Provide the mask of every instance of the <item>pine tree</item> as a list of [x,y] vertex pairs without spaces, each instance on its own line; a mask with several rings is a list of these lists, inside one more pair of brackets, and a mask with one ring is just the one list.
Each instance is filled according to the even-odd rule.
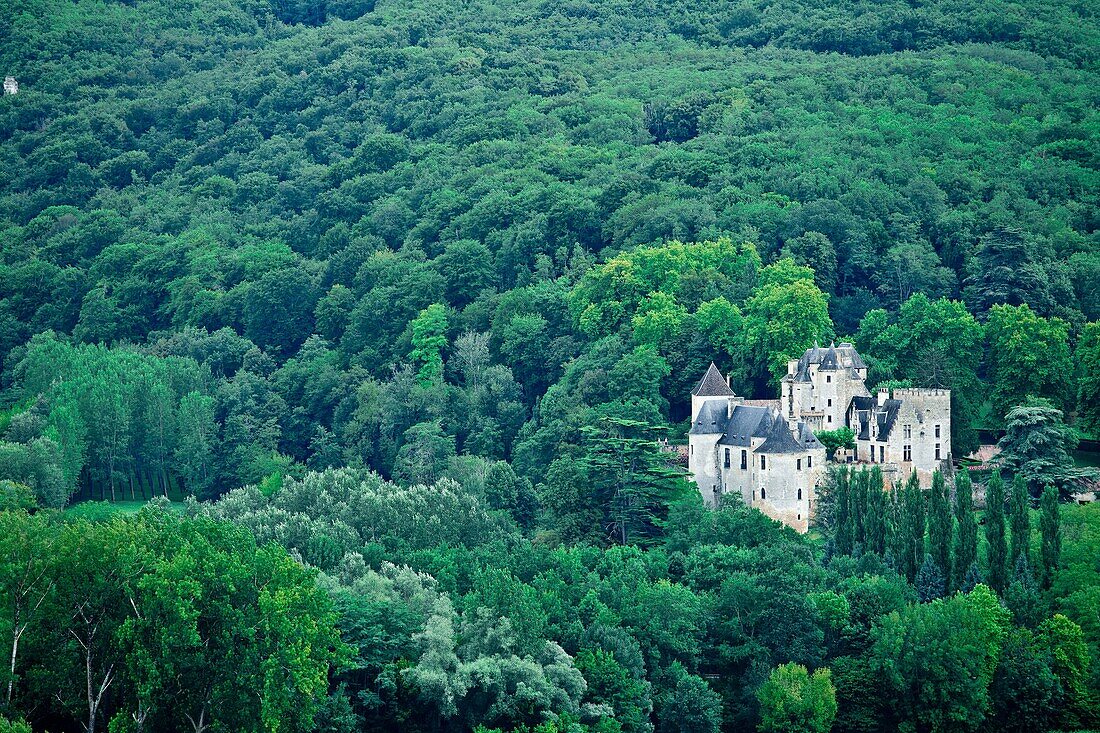
[[973,507],[972,484],[968,473],[961,471],[955,476],[955,512],[956,526],[954,546],[954,582],[953,587],[961,589],[966,575],[977,560],[977,533],[978,529]]
[[914,583],[920,602],[925,603],[943,597],[945,592],[944,581],[944,576],[931,554],[925,556],[924,562],[916,575]]
[[1052,486],[1047,486],[1042,495],[1040,524],[1041,532],[1042,584],[1043,589],[1049,589],[1060,561],[1061,545],[1060,511],[1057,490]]
[[951,551],[953,523],[950,500],[943,475],[938,470],[933,473],[929,504],[928,519],[929,550],[934,561],[941,571],[944,579],[950,578],[952,573],[952,562]]
[[1012,492],[1010,502],[1011,553],[1009,557],[1011,562],[1015,564],[1021,556],[1028,560],[1028,551],[1030,536],[1030,526],[1029,511],[1030,497],[1028,492],[1027,483],[1022,474],[1016,474],[1012,483]]
[[998,471],[994,470],[986,489],[986,498],[985,531],[987,543],[987,576],[991,587],[999,593],[1004,591],[1006,584],[1006,567],[1008,551],[1006,541],[1004,485]]

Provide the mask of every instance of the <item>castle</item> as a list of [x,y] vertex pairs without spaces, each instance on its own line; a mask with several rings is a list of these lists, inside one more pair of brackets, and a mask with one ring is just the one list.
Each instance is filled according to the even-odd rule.
[[826,470],[826,451],[814,433],[848,427],[856,434],[853,450],[839,449],[834,459],[842,462],[880,464],[888,482],[895,482],[915,471],[924,486],[929,483],[932,472],[950,461],[950,391],[938,389],[881,389],[873,396],[866,387],[867,367],[850,342],[807,350],[801,358],[789,360],[779,400],[749,401],[736,395],[713,362],[693,391],[688,453],[689,468],[707,504],[714,507],[722,496],[729,494],[802,532],[807,531],[814,509],[817,488]]

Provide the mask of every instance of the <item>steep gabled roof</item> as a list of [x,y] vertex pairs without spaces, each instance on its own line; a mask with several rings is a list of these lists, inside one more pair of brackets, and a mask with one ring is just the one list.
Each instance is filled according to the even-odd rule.
[[785,421],[777,418],[773,420],[766,439],[757,449],[756,453],[791,453],[802,452],[806,449],[793,435]]
[[706,401],[702,406],[690,430],[690,434],[722,434],[726,432],[729,421],[727,417],[727,405],[725,401]]
[[736,405],[727,424],[726,432],[720,440],[721,444],[745,447],[750,446],[752,437],[766,437],[770,422],[771,409],[763,407]]
[[704,375],[692,391],[692,396],[712,396],[721,397],[736,396],[727,384],[724,378],[713,362],[712,362]]

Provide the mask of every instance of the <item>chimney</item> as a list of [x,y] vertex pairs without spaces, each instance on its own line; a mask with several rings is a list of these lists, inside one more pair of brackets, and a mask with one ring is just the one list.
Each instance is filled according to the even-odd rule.
[[885,387],[879,387],[877,397],[877,402],[878,406],[883,406],[886,400],[889,399],[890,393],[889,389]]

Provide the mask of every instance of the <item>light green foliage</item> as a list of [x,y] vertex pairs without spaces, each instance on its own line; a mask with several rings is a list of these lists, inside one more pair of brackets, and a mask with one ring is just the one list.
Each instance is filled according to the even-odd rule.
[[1068,344],[1067,323],[1057,318],[1048,319],[1035,314],[1026,304],[1021,306],[997,305],[990,310],[986,333],[989,344],[989,369],[994,410],[998,417],[1006,416],[1013,407],[1023,404],[1028,396],[1048,398],[1057,406],[1065,406],[1071,395],[1071,381],[1074,370]]
[[841,448],[852,449],[855,444],[855,432],[846,426],[829,431],[823,430],[815,432],[815,435],[825,448],[827,456],[831,460],[834,458],[836,450]]
[[434,304],[421,312],[410,324],[412,335],[412,349],[408,355],[417,369],[417,377],[423,385],[434,385],[441,381],[443,374],[443,366],[442,351],[448,344],[446,333],[448,326],[447,313],[441,304]]
[[813,270],[795,265],[792,260],[785,259],[761,269],[760,283],[744,304],[745,322],[746,356],[756,360],[758,373],[766,377],[774,389],[787,370],[788,360],[799,356],[816,342],[827,341],[833,334],[833,326],[828,311],[828,297],[813,283]]
[[1085,325],[1079,338],[1075,356],[1079,377],[1077,393],[1077,406],[1079,426],[1095,435],[1100,435],[1100,323],[1090,323]]
[[780,733],[786,731],[801,733],[829,733],[837,712],[836,694],[829,669],[817,669],[811,676],[803,665],[787,664],[775,668],[757,692],[761,719],[758,729],[762,733]]
[[983,586],[978,586],[972,593],[910,607],[901,612],[885,616],[873,633],[872,667],[883,683],[880,694],[885,716],[897,724],[932,730],[977,730],[990,710],[989,686],[991,682],[1008,622],[1008,615],[994,595]]

